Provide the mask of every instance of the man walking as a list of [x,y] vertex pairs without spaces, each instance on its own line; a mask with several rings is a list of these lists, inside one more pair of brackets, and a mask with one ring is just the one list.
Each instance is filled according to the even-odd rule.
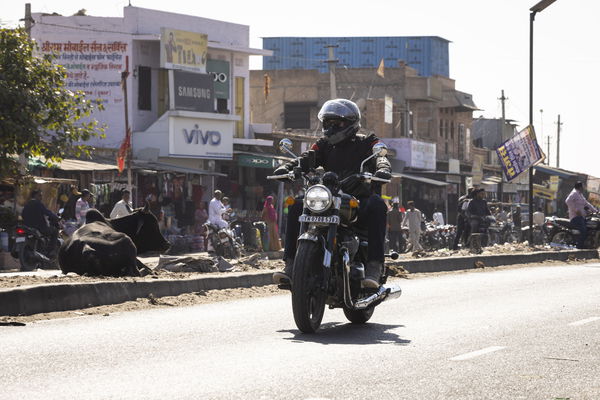
[[[466,216],[466,211],[469,203],[472,198],[473,187],[469,187],[466,195],[461,196],[458,200],[458,207],[457,224],[456,235],[452,246],[452,250],[458,250],[458,245],[463,237],[468,238],[470,231],[468,220]],[[465,240],[463,243],[467,241]]]
[[414,206],[414,201],[409,201],[407,204],[409,208],[406,212],[402,225],[403,227],[407,227],[409,231],[409,247],[411,251],[424,251],[420,243],[421,225],[423,221],[422,216],[422,212]]
[[402,222],[403,218],[402,214],[400,210],[400,206],[398,202],[394,202],[391,210],[387,213],[388,228],[388,232],[389,246],[391,250],[398,252],[403,252],[405,248],[404,238],[402,234]]
[[84,225],[86,221],[86,214],[90,207],[89,202],[92,196],[89,190],[83,189],[81,192],[81,197],[77,200],[75,208],[75,216],[77,220],[78,226]]
[[585,240],[587,236],[587,230],[585,217],[589,211],[592,212],[599,212],[596,208],[586,200],[583,194],[583,186],[582,182],[576,182],[573,189],[567,197],[565,201],[568,208],[569,217],[572,224],[576,226],[580,233],[579,239],[576,247],[580,249],[584,248]]

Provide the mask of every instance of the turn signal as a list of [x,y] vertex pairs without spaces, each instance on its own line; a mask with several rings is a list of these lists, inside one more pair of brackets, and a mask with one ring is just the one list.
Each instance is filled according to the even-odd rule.
[[291,206],[291,205],[295,204],[295,200],[294,197],[290,196],[289,196],[285,199],[285,203],[287,206]]
[[356,199],[351,199],[350,201],[349,199],[349,204],[350,208],[358,208],[359,206],[359,201]]

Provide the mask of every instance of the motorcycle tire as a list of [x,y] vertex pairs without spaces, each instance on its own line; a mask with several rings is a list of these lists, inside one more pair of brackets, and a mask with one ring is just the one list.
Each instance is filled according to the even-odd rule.
[[563,231],[559,231],[552,236],[551,242],[559,244],[568,245],[572,245],[574,244],[574,240],[573,235],[569,232]]
[[344,314],[349,321],[354,324],[363,324],[367,322],[372,316],[374,312],[374,306],[363,310],[353,310],[349,309],[344,305],[343,310]]
[[34,255],[37,250],[37,242],[35,241],[26,240],[21,247],[19,251],[19,259],[22,271],[32,271],[41,267],[42,262]]
[[299,243],[294,263],[293,273],[292,296],[292,306],[293,314],[296,325],[301,332],[306,333],[314,333],[320,326],[324,314],[326,298],[327,298],[326,291],[322,288],[324,269],[322,264],[323,256],[323,251],[319,243],[304,241]]

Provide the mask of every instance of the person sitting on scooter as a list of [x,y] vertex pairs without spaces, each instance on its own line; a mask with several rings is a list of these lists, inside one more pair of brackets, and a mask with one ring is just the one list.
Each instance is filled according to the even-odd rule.
[[[361,114],[355,102],[344,99],[334,99],[324,103],[318,115],[322,125],[323,136],[311,148],[315,154],[316,167],[322,167],[327,172],[331,171],[337,174],[340,180],[359,173],[362,161],[373,154],[373,146],[380,141],[374,134],[368,136],[359,134]],[[387,207],[380,195],[380,186],[372,186],[357,178],[344,183],[341,190],[358,198],[360,202],[357,224],[368,228],[368,258],[362,287],[377,288],[383,270]],[[302,213],[303,207],[302,201],[297,201],[289,209],[284,251],[285,269],[272,275],[274,282],[280,284],[291,283],[296,246],[300,228],[299,217]],[[391,165],[385,156],[377,156],[365,165],[368,171],[383,179],[391,179]],[[285,175],[298,165],[295,160],[274,170],[274,175]],[[301,157],[308,162],[308,152]]]
[[567,197],[565,201],[568,208],[569,218],[572,224],[576,226],[580,233],[579,239],[576,247],[580,249],[584,248],[585,240],[587,236],[587,229],[585,217],[588,213],[588,209],[591,212],[599,212],[596,208],[586,200],[583,194],[583,183],[578,181],[575,184],[573,189]]
[[211,224],[218,226],[219,230],[228,227],[228,223],[223,219],[223,214],[228,212],[226,208],[221,201],[223,195],[220,190],[215,190],[213,199],[210,201],[208,213],[209,217],[208,219]]
[[486,216],[491,215],[491,213],[486,201],[484,198],[485,193],[485,189],[481,188],[479,189],[475,189],[472,193],[474,197],[470,202],[467,209],[471,229],[471,233],[479,233],[479,230],[481,223]]
[[[58,229],[47,222],[45,216],[53,223],[57,223],[59,219],[57,215],[48,209],[46,207],[42,202],[42,195],[41,191],[36,189],[32,191],[30,200],[25,205],[22,212],[22,216],[24,225],[38,230],[41,234],[50,238],[49,243],[57,243],[58,235]],[[51,251],[56,252],[56,246],[52,246]]]

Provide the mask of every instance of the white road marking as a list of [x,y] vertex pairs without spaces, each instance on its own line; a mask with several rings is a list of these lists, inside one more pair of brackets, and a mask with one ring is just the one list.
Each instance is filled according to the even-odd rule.
[[504,349],[506,347],[504,346],[492,346],[480,350],[460,355],[450,358],[450,360],[455,361],[460,361],[469,359],[477,357],[486,354]]
[[578,321],[573,322],[568,324],[570,326],[578,326],[593,322],[599,320],[600,320],[600,317],[592,317]]

